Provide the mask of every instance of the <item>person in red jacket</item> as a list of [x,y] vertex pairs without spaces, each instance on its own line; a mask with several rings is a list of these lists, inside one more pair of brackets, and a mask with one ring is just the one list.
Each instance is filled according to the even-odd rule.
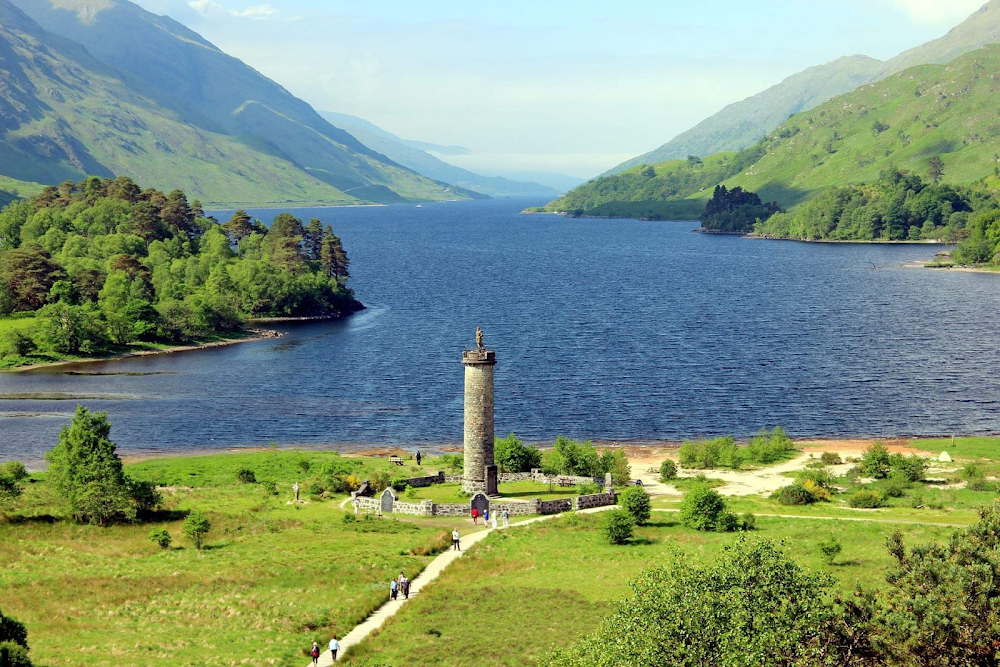
[[471,513],[471,515],[473,519],[474,524],[477,524],[478,514],[478,509],[476,508],[472,508]]

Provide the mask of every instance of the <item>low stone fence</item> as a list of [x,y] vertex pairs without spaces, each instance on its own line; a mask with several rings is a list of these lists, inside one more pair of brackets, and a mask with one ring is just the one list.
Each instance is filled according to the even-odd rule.
[[443,484],[446,480],[446,476],[443,471],[439,471],[437,474],[433,475],[409,478],[405,481],[411,487],[418,488],[430,486],[436,484]]
[[568,498],[545,501],[538,501],[538,513],[543,515],[559,513],[571,510],[572,508],[572,499]]
[[[519,516],[537,514],[544,515],[616,504],[616,495],[609,493],[601,493],[588,495],[544,501],[536,499],[528,501],[504,500],[490,501],[490,511],[498,515],[506,509],[510,516]],[[439,504],[429,500],[414,502],[401,501],[394,495],[390,510],[384,512],[421,516],[435,516],[468,517],[471,511],[470,503],[451,503]],[[379,513],[382,506],[381,494],[376,497],[357,497],[359,511],[368,514]]]
[[548,484],[569,484],[576,485],[590,483],[596,483],[600,488],[604,486],[604,478],[600,477],[592,477],[568,475],[544,475],[540,469],[533,469],[529,472],[505,473],[498,473],[498,483],[521,482],[527,481]]
[[460,474],[444,474],[444,483],[459,483],[463,482],[464,478],[464,474],[458,473]]
[[613,493],[598,493],[600,494],[584,495],[572,498],[574,510],[579,510],[616,504],[616,495]]

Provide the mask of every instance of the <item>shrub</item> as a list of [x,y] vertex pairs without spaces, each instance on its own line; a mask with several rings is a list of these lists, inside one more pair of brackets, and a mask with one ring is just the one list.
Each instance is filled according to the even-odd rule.
[[827,564],[832,564],[835,558],[839,555],[842,550],[842,544],[833,536],[831,536],[826,540],[818,542],[818,547],[824,559]]
[[411,500],[417,498],[417,493],[416,488],[412,487],[407,487],[405,493],[406,497]]
[[252,484],[256,483],[256,477],[254,471],[248,468],[243,467],[238,469],[236,472],[236,478],[239,483],[248,484]]
[[835,452],[823,452],[820,459],[824,465],[836,465],[842,463],[841,457]]
[[764,428],[750,440],[746,448],[746,459],[755,463],[766,464],[780,460],[786,456],[788,452],[794,450],[794,443],[781,426],[776,426],[769,432]]
[[863,474],[874,479],[884,479],[889,475],[891,468],[891,458],[889,453],[885,446],[879,442],[875,442],[867,448],[862,456],[860,463],[860,467]]
[[24,625],[12,617],[4,615],[0,609],[0,666],[7,667],[31,667],[31,662],[28,656],[27,631]]
[[851,508],[864,508],[868,509],[881,507],[883,503],[883,498],[879,493],[869,490],[859,490],[850,496],[848,503]]
[[744,513],[741,518],[741,529],[744,531],[752,531],[756,529],[756,518],[754,514],[750,513]]
[[643,525],[649,520],[651,513],[651,503],[649,495],[642,487],[636,486],[629,486],[619,495],[618,502],[619,506],[630,514],[637,525]]
[[780,504],[789,506],[806,505],[816,502],[816,497],[801,484],[793,484],[779,489],[772,494],[772,498],[775,498]]
[[28,477],[28,473],[24,464],[19,461],[14,460],[8,462],[1,467],[0,470],[17,482],[22,481]]
[[810,494],[811,494],[816,502],[826,502],[831,500],[832,496],[831,492],[811,479],[808,479],[802,482],[802,487]]
[[0,507],[12,500],[20,496],[22,492],[22,488],[15,479],[3,472],[0,472]]
[[172,538],[169,532],[164,528],[159,528],[157,529],[152,529],[148,534],[148,539],[159,546],[165,549],[169,547],[172,541]]
[[701,484],[697,484],[685,494],[680,507],[680,517],[683,524],[690,528],[706,531],[715,531],[720,524],[729,520],[723,517],[728,514],[725,502],[719,494],[707,486]]
[[150,512],[158,508],[162,502],[162,494],[156,489],[156,484],[152,482],[128,479],[128,492],[135,508],[139,512]]
[[190,513],[185,519],[182,526],[183,531],[186,537],[194,544],[195,548],[201,550],[205,537],[211,528],[211,524],[208,518],[198,510]]
[[278,489],[277,484],[274,480],[268,479],[264,479],[260,483],[265,492],[273,496],[278,495]]
[[408,477],[400,475],[392,478],[391,482],[391,486],[395,491],[399,492],[403,492],[408,486]]
[[925,472],[927,463],[924,459],[916,455],[905,457],[901,454],[895,454],[890,457],[890,464],[894,475],[899,475],[910,482],[915,482],[923,480],[925,476]]
[[342,518],[342,523],[347,524],[353,524],[358,522],[358,518],[354,514],[350,513],[345,513]]
[[737,516],[733,512],[725,511],[719,515],[715,528],[716,532],[729,532],[737,530],[741,525]]
[[311,465],[310,461],[307,459],[302,459],[298,461],[298,465],[302,473],[307,473],[310,471]]
[[380,493],[391,485],[392,481],[391,474],[387,471],[379,471],[372,474],[368,481],[370,486],[375,494]]
[[601,487],[597,484],[593,482],[584,482],[579,484],[577,489],[579,495],[590,495],[599,493],[601,491]]
[[665,483],[677,477],[677,464],[671,459],[666,459],[661,462],[659,472],[659,481]]
[[537,448],[526,446],[518,439],[514,433],[510,433],[507,437],[496,441],[494,447],[494,459],[499,472],[527,472],[534,468],[540,467],[541,461],[541,453]]
[[635,524],[633,517],[630,513],[622,509],[614,509],[603,513],[602,522],[602,530],[607,540],[612,544],[623,544],[628,541],[632,537]]
[[816,486],[820,487],[827,490],[833,490],[835,481],[834,478],[825,468],[815,468],[800,471],[795,476],[797,481],[802,484],[806,482],[811,482]]
[[987,491],[992,489],[991,485],[984,477],[970,478],[966,485],[966,489],[973,491]]
[[892,498],[899,498],[905,496],[905,489],[909,486],[909,482],[907,478],[894,472],[890,477],[882,481],[878,486],[882,496]]

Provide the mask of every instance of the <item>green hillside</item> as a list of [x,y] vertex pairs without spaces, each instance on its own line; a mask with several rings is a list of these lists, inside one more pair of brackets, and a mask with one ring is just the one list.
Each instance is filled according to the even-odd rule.
[[927,176],[930,159],[938,155],[944,164],[943,182],[968,183],[994,172],[1000,162],[1000,109],[996,72],[1000,71],[1000,45],[992,45],[966,55],[947,65],[929,65],[913,68],[830,101],[810,111],[792,117],[756,147],[764,156],[725,183],[757,192],[764,200],[775,200],[786,206],[800,202],[829,186],[874,181],[882,170],[892,166]]
[[[314,179],[362,200],[390,203],[399,201],[465,199],[468,195],[455,188],[420,175],[371,150],[349,134],[325,121],[312,107],[238,59],[228,55],[196,33],[166,16],[157,16],[126,0],[13,0],[15,4],[48,31],[82,44],[96,59],[115,68],[129,88],[168,110],[198,130],[229,136],[232,143],[244,143],[260,154],[254,161],[277,157],[291,166],[286,178],[306,189],[315,189]],[[197,154],[196,146],[165,144],[175,154]],[[206,186],[229,192],[232,184],[201,179]],[[220,156],[236,169],[243,160],[234,155]],[[262,202],[233,194],[228,198],[235,202]],[[100,141],[114,144],[120,140],[115,136],[105,136]],[[344,198],[328,194],[323,200],[334,203]],[[138,173],[137,178],[149,183],[150,174]],[[173,184],[190,192],[195,193],[189,184]],[[292,196],[297,202],[305,193]],[[249,187],[250,194],[259,187]]]
[[35,196],[41,192],[43,187],[41,184],[21,181],[0,175],[0,208],[1,208],[15,199],[24,199]]

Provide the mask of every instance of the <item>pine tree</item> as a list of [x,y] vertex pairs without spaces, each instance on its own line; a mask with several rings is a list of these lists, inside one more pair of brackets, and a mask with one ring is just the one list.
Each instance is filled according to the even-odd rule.
[[929,162],[929,176],[935,185],[936,185],[940,182],[944,175],[944,164],[940,157],[934,155]]
[[308,259],[315,261],[319,260],[321,256],[321,249],[324,232],[320,220],[316,218],[312,218],[305,230],[305,242]]
[[226,233],[232,243],[238,246],[240,241],[253,232],[252,222],[251,218],[244,209],[237,209],[228,222],[221,225],[222,230]]

